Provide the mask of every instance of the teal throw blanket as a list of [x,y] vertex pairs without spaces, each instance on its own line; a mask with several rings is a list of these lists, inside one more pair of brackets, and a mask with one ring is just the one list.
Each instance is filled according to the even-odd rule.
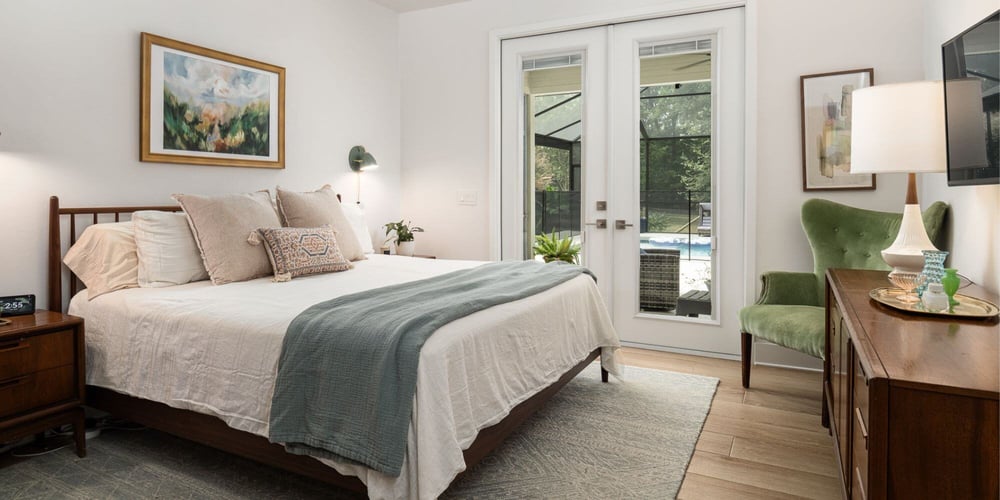
[[374,289],[340,297],[311,306],[292,321],[284,338],[270,414],[270,441],[283,444],[288,452],[362,464],[392,476],[399,476],[406,449],[407,433],[412,411],[420,349],[433,332],[447,323],[487,308],[531,296],[585,273],[592,275],[586,268],[562,263],[544,264],[534,261],[512,261],[487,264],[418,281]]

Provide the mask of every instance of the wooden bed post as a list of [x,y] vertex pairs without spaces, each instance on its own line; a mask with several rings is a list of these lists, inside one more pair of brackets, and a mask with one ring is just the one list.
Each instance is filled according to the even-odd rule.
[[51,196],[49,206],[49,233],[47,270],[48,274],[48,304],[47,308],[52,311],[62,312],[62,300],[61,293],[62,289],[61,250],[61,241],[59,211],[59,201],[57,196]]

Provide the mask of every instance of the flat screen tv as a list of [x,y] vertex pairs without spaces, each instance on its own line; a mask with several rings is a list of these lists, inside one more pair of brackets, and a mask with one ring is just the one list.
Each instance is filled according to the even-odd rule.
[[1000,183],[1000,75],[1000,10],[988,17],[942,45],[947,139],[948,186]]

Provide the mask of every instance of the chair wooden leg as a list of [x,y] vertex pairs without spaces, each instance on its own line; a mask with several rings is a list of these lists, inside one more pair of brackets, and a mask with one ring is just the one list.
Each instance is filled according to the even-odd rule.
[[744,388],[749,388],[750,378],[751,360],[753,336],[746,332],[741,332],[742,384]]

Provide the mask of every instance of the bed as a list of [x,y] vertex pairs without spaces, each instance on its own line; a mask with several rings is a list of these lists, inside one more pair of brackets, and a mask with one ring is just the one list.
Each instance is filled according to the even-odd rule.
[[[315,302],[365,289],[416,280],[480,264],[469,262],[372,255],[349,272],[300,278],[287,283],[273,283],[266,278],[216,287],[205,281],[165,288],[133,288],[104,295],[89,301],[74,275],[69,274],[69,313],[85,318],[87,331],[87,404],[163,431],[277,467],[368,494],[374,498],[432,498],[444,491],[458,473],[471,468],[590,362],[601,357],[603,378],[619,369],[615,356],[618,340],[593,280],[584,274],[540,294],[474,313],[440,328],[421,349],[416,392],[402,474],[395,478],[361,466],[290,454],[266,439],[270,399],[283,333],[295,315]],[[179,206],[64,208],[54,196],[50,200],[49,309],[63,310],[63,267],[64,239],[72,245],[78,231],[78,217],[90,225],[141,210],[179,211]],[[62,238],[62,227],[68,226],[69,238]]]

